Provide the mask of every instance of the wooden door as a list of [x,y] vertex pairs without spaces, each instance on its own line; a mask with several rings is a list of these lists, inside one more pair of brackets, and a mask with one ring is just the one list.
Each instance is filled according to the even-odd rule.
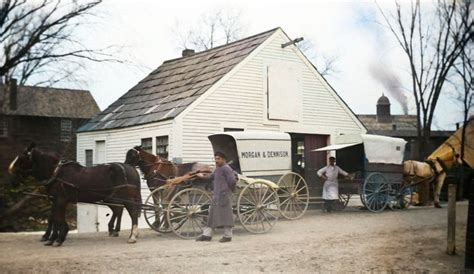
[[311,150],[327,146],[328,135],[304,135],[304,143],[305,167],[304,176],[309,185],[315,182],[319,179],[316,173],[320,168],[324,167],[327,163],[327,152],[315,152]]

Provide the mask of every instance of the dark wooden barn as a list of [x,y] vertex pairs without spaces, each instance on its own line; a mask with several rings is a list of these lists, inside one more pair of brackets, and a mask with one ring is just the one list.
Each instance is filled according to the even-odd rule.
[[7,85],[0,85],[0,183],[4,182],[9,164],[20,151],[33,141],[42,149],[49,150],[57,152],[67,159],[76,160],[76,129],[101,111],[89,91],[28,86],[17,86],[14,80]]

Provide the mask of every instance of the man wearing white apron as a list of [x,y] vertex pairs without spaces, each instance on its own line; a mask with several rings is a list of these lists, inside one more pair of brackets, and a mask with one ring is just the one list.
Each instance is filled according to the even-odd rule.
[[317,171],[317,175],[321,178],[325,180],[323,188],[323,193],[322,197],[324,201],[324,209],[328,212],[332,212],[333,208],[334,201],[339,199],[338,194],[338,177],[339,173],[347,177],[348,173],[336,165],[335,166],[335,161],[336,161],[335,157],[329,157],[329,165],[324,167]]

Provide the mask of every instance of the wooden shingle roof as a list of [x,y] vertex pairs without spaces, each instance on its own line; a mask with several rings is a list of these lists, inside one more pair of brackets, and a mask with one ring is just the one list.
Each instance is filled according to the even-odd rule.
[[28,86],[17,86],[16,105],[16,109],[11,109],[10,104],[10,96],[9,89],[4,85],[0,85],[0,114],[8,115],[50,117],[71,118],[82,118],[89,119],[98,114],[100,110],[96,102],[89,91],[85,90],[76,90],[44,87]]
[[83,126],[77,131],[82,132],[128,127],[155,122],[174,118],[198,98],[238,64],[277,30],[277,28],[218,47],[181,58],[166,61],[101,113]]

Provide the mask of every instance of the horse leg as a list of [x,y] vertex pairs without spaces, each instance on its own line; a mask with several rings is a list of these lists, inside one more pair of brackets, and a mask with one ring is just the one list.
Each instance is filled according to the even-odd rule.
[[125,206],[131,218],[132,223],[132,227],[131,232],[129,238],[127,242],[130,243],[136,243],[138,235],[138,221],[139,211],[138,207],[132,204],[126,203]]
[[112,211],[112,216],[108,224],[108,228],[109,236],[113,236],[114,226],[115,221],[117,217],[116,212],[116,207],[114,206],[109,206],[109,207]]
[[117,219],[114,232],[113,235],[114,237],[118,237],[121,229],[121,218],[122,220],[123,207],[117,207]]
[[109,206],[113,213],[111,219],[108,224],[108,226],[109,236],[118,237],[119,235],[121,223],[121,219],[123,210],[123,207],[119,206]]
[[437,208],[441,208],[440,202],[439,197],[440,199],[440,194],[444,181],[446,177],[446,173],[444,172],[442,172],[442,173],[438,175],[435,181],[436,186],[435,184],[434,199],[434,206]]
[[53,213],[52,210],[48,218],[48,224],[47,228],[45,232],[42,236],[40,241],[43,242],[48,241],[51,235],[53,224]]
[[67,202],[64,198],[59,198],[58,201],[57,207],[56,222],[58,225],[58,236],[54,245],[60,247],[65,240],[68,233],[69,229],[68,225],[66,221],[66,214]]

